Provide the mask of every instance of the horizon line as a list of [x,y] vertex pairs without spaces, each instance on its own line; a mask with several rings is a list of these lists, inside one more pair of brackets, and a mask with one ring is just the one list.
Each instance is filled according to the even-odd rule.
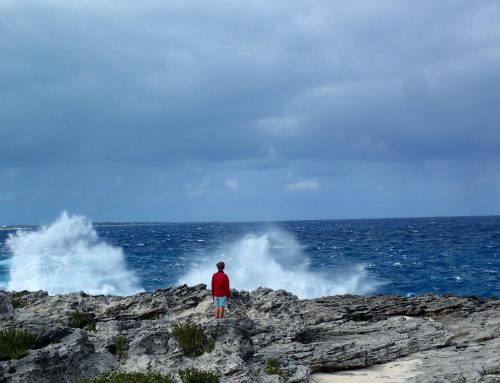
[[[487,214],[485,215],[454,215],[432,216],[403,216],[399,217],[395,216],[391,217],[379,217],[345,218],[329,218],[297,219],[258,220],[244,220],[240,221],[234,220],[193,221],[120,221],[91,221],[93,225],[104,225],[137,224],[137,225],[144,224],[156,225],[163,224],[212,224],[216,223],[221,224],[232,224],[255,223],[271,223],[294,222],[327,221],[350,221],[373,220],[402,219],[416,219],[461,218],[477,218],[500,217],[500,214]],[[13,229],[18,226],[21,227],[37,227],[46,225],[48,224],[0,224],[0,229]],[[73,214],[77,216],[82,214]]]

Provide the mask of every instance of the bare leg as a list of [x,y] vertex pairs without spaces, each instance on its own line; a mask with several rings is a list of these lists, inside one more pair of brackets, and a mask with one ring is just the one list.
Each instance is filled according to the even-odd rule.
[[214,311],[214,315],[215,319],[219,319],[223,318],[224,314],[224,306],[217,306]]

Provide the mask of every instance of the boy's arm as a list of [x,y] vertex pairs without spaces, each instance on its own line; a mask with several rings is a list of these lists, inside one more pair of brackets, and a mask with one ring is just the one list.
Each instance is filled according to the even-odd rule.
[[211,289],[212,297],[214,297],[214,279],[215,275],[213,275],[212,278],[211,285]]

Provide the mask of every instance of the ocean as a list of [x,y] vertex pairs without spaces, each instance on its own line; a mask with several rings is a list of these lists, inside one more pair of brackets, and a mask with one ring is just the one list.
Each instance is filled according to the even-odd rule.
[[64,214],[51,224],[43,227],[0,227],[0,288],[11,290],[46,290],[51,294],[85,291],[92,294],[126,295],[185,283],[191,285],[202,283],[209,285],[217,260],[224,260],[233,289],[252,291],[260,286],[290,291],[302,299],[337,294],[394,294],[409,296],[425,293],[489,296],[500,296],[500,216],[473,217],[377,219],[272,222],[238,223],[92,223],[84,217]]

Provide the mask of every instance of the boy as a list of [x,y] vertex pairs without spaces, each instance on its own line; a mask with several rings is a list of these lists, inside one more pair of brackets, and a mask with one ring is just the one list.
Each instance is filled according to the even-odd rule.
[[214,306],[215,308],[214,313],[215,319],[220,319],[224,317],[224,309],[228,302],[230,297],[229,277],[224,273],[225,264],[221,261],[216,264],[218,271],[213,274],[211,286],[212,290],[212,294],[214,301]]

